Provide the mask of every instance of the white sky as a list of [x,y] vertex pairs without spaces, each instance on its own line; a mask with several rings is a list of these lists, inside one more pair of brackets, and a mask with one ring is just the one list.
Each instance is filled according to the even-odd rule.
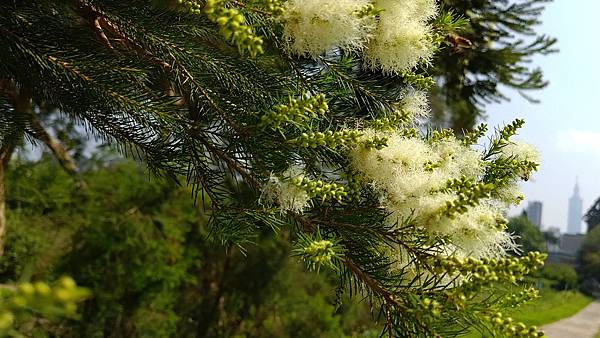
[[[541,67],[550,84],[545,90],[529,93],[543,102],[534,106],[523,99],[515,92],[508,92],[512,102],[489,106],[487,112],[490,126],[508,123],[518,117],[525,118],[526,124],[518,138],[536,145],[542,151],[543,161],[540,171],[534,176],[534,180],[523,184],[526,201],[511,213],[519,213],[529,200],[539,200],[543,202],[543,211],[542,222],[545,228],[552,226],[566,230],[568,199],[572,193],[576,175],[578,176],[585,212],[600,195],[600,108],[598,104],[600,100],[600,45],[598,41],[600,4],[599,0],[556,0],[548,4],[543,17],[543,23],[537,31],[558,38],[559,53],[547,56],[537,57],[534,62]],[[586,226],[582,224],[584,231]]]

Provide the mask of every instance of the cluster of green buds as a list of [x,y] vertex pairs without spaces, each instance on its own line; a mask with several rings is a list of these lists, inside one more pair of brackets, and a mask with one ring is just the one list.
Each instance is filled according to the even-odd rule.
[[521,160],[514,157],[500,157],[488,163],[486,169],[485,180],[499,187],[503,186],[509,183],[516,177],[526,181],[528,180],[533,172],[537,171],[539,167],[539,163],[527,160]]
[[220,29],[220,33],[225,39],[235,43],[238,48],[242,53],[246,51],[253,57],[263,53],[263,40],[254,34],[251,28],[245,24],[245,18],[237,9],[226,7],[226,0],[207,0],[203,11],[210,20],[218,24]]
[[267,11],[272,15],[275,16],[280,16],[284,14],[284,9],[282,5],[280,0],[253,0],[248,3],[248,5],[266,10]]
[[490,148],[489,153],[494,154],[499,152],[501,148],[509,143],[512,136],[516,135],[517,131],[522,128],[525,122],[523,119],[517,119],[515,120],[498,131],[496,137],[492,141]]
[[353,130],[345,130],[337,132],[330,131],[322,132],[314,132],[302,133],[300,137],[297,138],[291,141],[305,148],[309,147],[316,148],[322,146],[331,148],[335,148],[346,145],[350,145],[358,143],[362,135],[361,131]]
[[443,140],[453,139],[455,136],[454,131],[451,129],[445,129],[441,130],[433,130],[430,134],[428,138],[428,140],[432,143],[434,143]]
[[275,128],[280,128],[280,125],[290,123],[299,124],[311,118],[316,118],[319,114],[322,115],[329,109],[324,95],[320,94],[310,97],[305,93],[300,100],[290,97],[288,104],[275,106],[274,110],[262,116],[260,124],[261,127],[268,126]]
[[373,128],[377,130],[388,131],[395,131],[398,126],[407,124],[411,122],[412,118],[411,113],[404,109],[400,109],[384,117],[377,119],[372,122]]
[[402,137],[407,138],[415,138],[419,137],[419,131],[415,128],[403,128],[399,130],[397,134]]
[[459,289],[455,289],[457,290],[452,290],[446,291],[446,301],[449,303],[454,305],[457,310],[462,310],[466,308],[468,298],[467,297],[463,291]]
[[542,266],[547,255],[537,252],[530,252],[526,256],[518,258],[484,259],[478,259],[470,258],[462,259],[455,257],[437,257],[433,264],[434,269],[439,273],[446,272],[452,274],[458,273],[469,278],[469,283],[465,284],[465,290],[476,292],[479,288],[501,280],[514,283],[522,279],[533,270]]
[[492,313],[485,313],[480,315],[480,317],[492,325],[494,329],[503,333],[508,337],[523,338],[538,338],[545,337],[545,334],[541,331],[535,326],[528,327],[524,323],[520,322],[514,322],[511,317],[506,317],[504,319],[502,313],[498,312]]
[[201,14],[201,6],[199,2],[194,0],[177,0],[177,3],[187,11],[192,14]]
[[342,172],[342,178],[346,179],[348,183],[347,185],[348,193],[348,200],[352,202],[359,202],[361,197],[362,179],[360,175],[350,173]]
[[420,307],[424,310],[431,314],[434,317],[439,317],[441,314],[442,306],[438,301],[425,297],[420,302]]
[[339,185],[335,183],[330,183],[320,180],[313,181],[304,177],[295,177],[291,179],[291,184],[292,184],[306,191],[310,198],[318,197],[323,201],[330,199],[334,199],[340,202],[348,195],[344,187]]
[[433,172],[433,170],[440,167],[441,165],[441,163],[439,162],[427,161],[424,165],[424,170],[427,172]]
[[456,193],[457,198],[452,201],[447,201],[444,211],[445,215],[452,218],[459,214],[462,214],[468,211],[468,208],[478,205],[481,199],[487,198],[491,196],[491,194],[495,187],[492,183],[478,182],[474,179],[463,176],[459,179],[452,179],[448,181],[444,190],[450,192]]
[[43,282],[24,283],[14,287],[8,287],[0,289],[0,302],[2,305],[0,312],[0,333],[11,328],[17,316],[33,311],[48,317],[58,317],[56,316],[75,317],[77,308],[76,303],[81,301],[89,296],[89,290],[78,287],[74,281],[68,277],[61,277],[53,286]]
[[335,255],[335,251],[333,249],[334,245],[331,241],[327,240],[321,240],[319,241],[315,241],[305,248],[304,249],[304,254],[306,254],[312,262],[320,265],[331,261],[332,257]]
[[376,7],[372,4],[367,4],[360,9],[355,11],[354,14],[355,15],[360,18],[371,16],[376,17],[380,15],[384,10],[383,8],[378,8]]
[[435,81],[432,77],[414,73],[415,72],[405,72],[400,75],[403,79],[414,87],[424,89],[429,89],[435,85]]
[[462,144],[466,146],[470,146],[476,144],[479,139],[484,136],[488,129],[488,128],[487,124],[483,123],[476,127],[472,131],[465,133],[465,134],[461,142]]
[[362,141],[361,145],[367,149],[375,149],[380,150],[388,146],[388,138],[386,137],[379,137],[375,136],[374,138],[368,139]]
[[518,293],[512,294],[505,297],[502,303],[506,306],[511,307],[517,307],[532,300],[539,298],[539,291],[534,288],[528,288]]
[[318,226],[315,230],[314,234],[298,233],[299,237],[292,252],[293,256],[300,256],[306,263],[311,270],[318,270],[324,265],[336,269],[335,260],[341,258],[345,250],[335,238],[324,239]]

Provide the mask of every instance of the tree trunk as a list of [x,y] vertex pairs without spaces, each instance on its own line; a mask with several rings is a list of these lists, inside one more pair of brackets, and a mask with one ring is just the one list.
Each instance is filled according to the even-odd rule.
[[2,256],[4,252],[4,246],[6,231],[7,224],[6,223],[6,173],[8,168],[8,164],[15,147],[14,144],[8,143],[10,144],[4,144],[0,149],[0,256]]

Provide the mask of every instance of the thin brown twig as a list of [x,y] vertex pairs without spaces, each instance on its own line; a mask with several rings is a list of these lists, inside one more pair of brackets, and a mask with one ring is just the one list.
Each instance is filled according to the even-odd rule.
[[114,49],[108,38],[105,33],[100,23],[101,16],[97,16],[93,21],[94,27],[97,34],[103,42],[108,49],[113,50],[115,50]]
[[232,158],[224,151],[220,149],[214,145],[210,142],[201,137],[196,137],[207,149],[207,150],[215,155],[225,162],[230,169],[238,173],[249,183],[256,188],[259,188],[261,185],[259,181],[251,174],[245,169],[239,165],[239,163]]

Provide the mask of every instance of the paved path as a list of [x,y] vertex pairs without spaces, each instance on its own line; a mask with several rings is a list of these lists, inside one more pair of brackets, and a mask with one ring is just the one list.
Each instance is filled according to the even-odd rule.
[[549,338],[594,338],[596,333],[600,330],[600,300],[598,300],[593,302],[575,315],[541,327]]

